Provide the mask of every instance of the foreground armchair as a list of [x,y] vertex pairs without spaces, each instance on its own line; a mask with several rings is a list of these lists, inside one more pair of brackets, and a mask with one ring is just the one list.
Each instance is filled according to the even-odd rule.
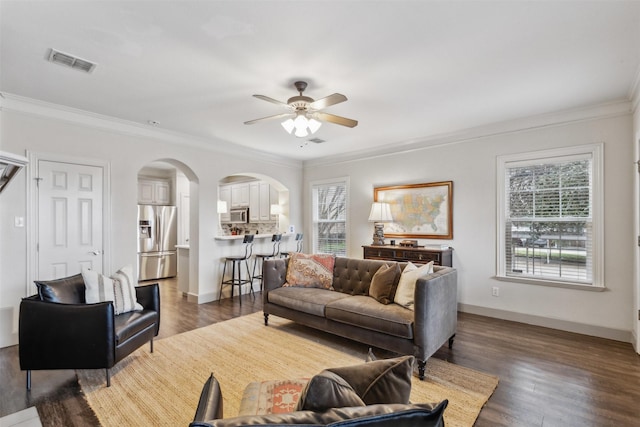
[[105,369],[107,386],[110,386],[110,368],[148,341],[153,353],[153,338],[159,333],[160,317],[160,301],[158,284],[135,287],[136,300],[143,310],[139,309],[116,315],[112,301],[87,304],[85,297],[85,283],[82,275],[78,274],[67,278],[44,282],[36,282],[39,293],[21,300],[19,319],[19,356],[21,369],[27,371],[27,389],[31,390],[31,370],[71,369]]

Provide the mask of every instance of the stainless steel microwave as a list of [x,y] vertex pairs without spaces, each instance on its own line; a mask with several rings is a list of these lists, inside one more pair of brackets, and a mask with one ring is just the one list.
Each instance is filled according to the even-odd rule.
[[229,220],[224,222],[235,224],[242,223],[248,223],[249,219],[249,208],[241,208],[239,209],[231,209],[229,213]]

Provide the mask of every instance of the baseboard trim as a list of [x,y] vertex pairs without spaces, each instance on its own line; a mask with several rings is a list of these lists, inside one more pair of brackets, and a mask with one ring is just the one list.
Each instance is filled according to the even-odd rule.
[[475,314],[490,317],[517,322],[582,334],[619,341],[633,343],[633,334],[631,330],[622,330],[604,327],[557,319],[550,318],[534,315],[520,313],[504,310],[495,309],[462,303],[458,303],[458,310],[465,313]]

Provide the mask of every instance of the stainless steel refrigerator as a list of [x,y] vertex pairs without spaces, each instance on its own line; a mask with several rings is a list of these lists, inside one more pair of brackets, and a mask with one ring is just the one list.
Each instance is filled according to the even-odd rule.
[[177,257],[176,253],[177,233],[177,215],[175,206],[138,205],[138,261],[139,281],[173,277],[177,275]]

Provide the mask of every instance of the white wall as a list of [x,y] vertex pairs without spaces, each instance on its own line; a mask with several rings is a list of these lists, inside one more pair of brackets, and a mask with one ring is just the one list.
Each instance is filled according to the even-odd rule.
[[[191,186],[197,193],[196,212],[191,211],[192,219],[197,213],[196,236],[191,228],[191,255],[199,259],[197,271],[190,270],[190,279],[194,277],[196,288],[190,287],[190,293],[217,297],[219,258],[218,248],[214,238],[218,228],[217,201],[219,180],[231,174],[251,172],[271,177],[286,186],[290,191],[291,222],[302,225],[301,200],[302,166],[300,162],[276,158],[266,154],[235,148],[231,151],[228,143],[216,140],[198,141],[185,145],[183,136],[161,135],[156,131],[146,131],[144,127],[68,110],[58,110],[51,106],[36,102],[30,106],[28,101],[11,102],[4,99],[0,116],[0,141],[2,150],[23,155],[28,151],[102,160],[109,162],[111,169],[111,243],[110,254],[112,271],[125,264],[136,264],[136,228],[137,176],[140,169],[151,161],[162,159],[172,159],[187,165],[196,176],[197,183]],[[28,276],[27,227],[17,228],[13,226],[15,216],[27,217],[27,171],[22,171],[0,196],[0,322],[0,347],[17,342],[17,311],[20,299],[25,296]],[[7,331],[13,334],[8,338]]]
[[[449,242],[454,248],[454,265],[459,271],[459,303],[464,310],[630,341],[638,295],[634,291],[634,270],[635,222],[629,200],[634,200],[634,168],[626,167],[634,156],[633,129],[640,130],[638,114],[618,113],[602,118],[576,120],[557,126],[530,126],[490,136],[467,139],[444,138],[439,146],[349,160],[325,160],[305,163],[304,172],[298,163],[273,158],[263,153],[252,155],[243,150],[229,151],[225,142],[213,140],[184,146],[181,137],[154,136],[118,122],[110,123],[102,119],[80,119],[72,114],[55,113],[39,105],[33,108],[12,108],[5,100],[0,111],[0,149],[22,155],[27,151],[99,159],[110,163],[112,180],[111,269],[136,261],[135,216],[137,174],[141,167],[154,160],[171,159],[184,163],[194,172],[198,182],[191,187],[199,201],[196,205],[198,234],[191,234],[192,254],[199,259],[197,271],[190,271],[190,276],[196,276],[197,287],[189,291],[201,295],[217,295],[219,250],[213,238],[218,228],[216,209],[218,181],[229,175],[249,172],[272,177],[290,189],[291,222],[302,230],[303,220],[308,220],[309,182],[349,175],[351,200],[349,216],[348,255],[362,258],[362,244],[370,244],[373,227],[367,220],[375,186],[452,180],[454,184],[454,239]],[[496,156],[506,154],[604,141],[605,186],[605,292],[593,292],[529,285],[495,280],[496,202]],[[28,275],[26,229],[13,227],[14,216],[27,216],[26,202],[27,175],[24,171],[0,194],[0,347],[16,342],[17,307],[25,292]],[[491,297],[491,286],[500,286],[500,297]]]
[[[634,254],[634,263],[633,267],[635,284],[633,297],[634,305],[631,315],[631,321],[633,325],[633,342],[636,352],[640,353],[640,249],[639,245],[635,245]],[[634,194],[631,200],[633,200],[634,224],[634,238],[640,238],[640,162],[633,169],[636,171],[634,180]],[[633,120],[633,136],[634,134],[633,145],[634,152],[633,161],[640,161],[640,108],[638,108],[638,101],[640,98],[639,87],[636,86]]]
[[[348,256],[362,257],[362,244],[370,244],[373,227],[367,220],[372,200],[374,187],[400,184],[453,181],[454,239],[446,242],[454,247],[453,266],[459,270],[459,303],[462,310],[630,341],[632,326],[630,321],[633,303],[633,218],[629,200],[633,197],[633,174],[629,165],[632,154],[632,117],[627,110],[613,117],[572,122],[555,126],[541,126],[535,129],[506,132],[498,135],[450,142],[434,147],[347,161],[305,163],[305,207],[309,200],[309,182],[348,175],[350,179],[350,204]],[[494,278],[496,271],[496,157],[500,155],[599,142],[604,142],[605,196],[605,292],[594,292],[499,281]],[[500,297],[492,297],[491,289],[494,285],[500,287]]]

